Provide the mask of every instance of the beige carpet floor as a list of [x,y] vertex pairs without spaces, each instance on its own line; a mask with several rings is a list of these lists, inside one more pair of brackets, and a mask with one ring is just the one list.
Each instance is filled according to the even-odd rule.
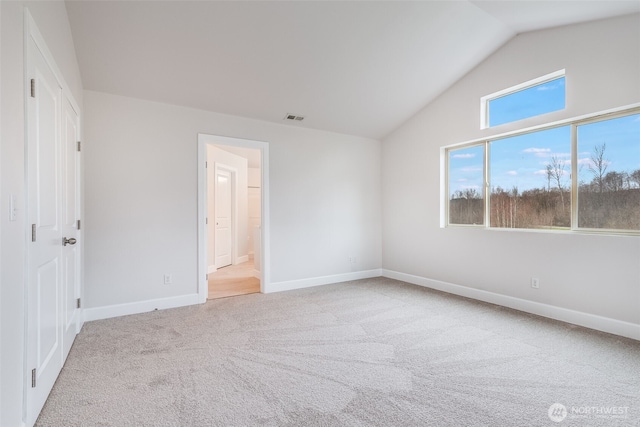
[[[379,278],[273,294],[256,294],[210,301],[200,305],[86,323],[78,337],[38,421],[38,426],[512,426],[640,426],[640,342],[422,288],[389,279]],[[549,407],[556,403],[564,404],[566,418],[556,424],[549,416]]]

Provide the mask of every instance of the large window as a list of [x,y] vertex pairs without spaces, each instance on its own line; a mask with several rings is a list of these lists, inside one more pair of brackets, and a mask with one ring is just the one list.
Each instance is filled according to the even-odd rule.
[[486,96],[481,99],[481,128],[492,127],[564,109],[566,96],[564,70],[561,70]]
[[471,225],[496,228],[521,228],[580,230],[606,230],[610,232],[640,232],[640,109],[636,107],[625,111],[578,120],[569,120],[548,126],[474,142],[446,149],[448,197],[447,209],[449,225]]
[[578,180],[578,227],[595,229],[640,230],[640,113],[607,120],[594,121],[577,126]]

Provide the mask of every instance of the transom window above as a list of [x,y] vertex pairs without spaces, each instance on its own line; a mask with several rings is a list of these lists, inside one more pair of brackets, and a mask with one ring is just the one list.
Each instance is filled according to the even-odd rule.
[[489,128],[548,113],[564,109],[566,101],[565,80],[565,70],[561,70],[533,80],[508,88],[481,98],[481,128]]

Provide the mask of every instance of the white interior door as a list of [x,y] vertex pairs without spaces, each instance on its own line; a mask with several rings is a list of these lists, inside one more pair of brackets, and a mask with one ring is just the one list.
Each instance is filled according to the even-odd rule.
[[222,169],[216,168],[215,177],[215,256],[216,268],[221,268],[232,264],[232,240],[233,236],[232,227],[232,189],[231,172]]
[[62,367],[63,359],[61,309],[63,261],[62,256],[62,238],[63,222],[61,204],[62,195],[61,154],[61,138],[62,90],[49,66],[31,38],[28,47],[28,74],[33,88],[27,96],[28,112],[27,149],[28,218],[32,228],[31,242],[28,247],[27,298],[27,367],[28,372],[27,399],[27,423],[31,426],[41,409]]
[[78,146],[79,136],[79,117],[69,101],[65,99],[63,112],[62,131],[62,165],[63,187],[62,202],[63,234],[64,241],[62,251],[62,284],[63,288],[62,303],[63,329],[63,358],[66,359],[79,328],[80,268],[80,232],[78,227],[80,215],[79,178],[79,166],[80,162]]

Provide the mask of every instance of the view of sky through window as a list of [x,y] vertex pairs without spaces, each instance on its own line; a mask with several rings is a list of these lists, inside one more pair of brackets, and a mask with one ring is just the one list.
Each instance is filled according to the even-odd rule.
[[488,101],[489,121],[489,127],[497,126],[503,124],[563,109],[565,108],[565,77],[561,77],[556,79],[518,91],[493,99]]
[[[449,223],[481,225],[487,223],[490,227],[513,228],[571,228],[571,206],[578,206],[578,222],[576,226],[580,228],[623,230],[640,230],[640,113],[612,118],[602,118],[592,122],[570,124],[488,141],[482,144],[449,150]],[[572,151],[571,132],[574,125],[577,131],[577,203],[572,194]],[[485,149],[487,150],[489,183],[489,219],[484,220],[484,163]]]
[[555,165],[562,185],[565,186],[570,184],[571,163],[571,126],[565,126],[503,139],[490,142],[490,185],[492,189],[500,187],[504,190],[510,190],[516,187],[520,192],[536,188],[547,189],[556,183],[550,182],[548,170],[549,165]]
[[480,145],[456,150],[449,151],[449,190],[450,196],[470,191],[474,191],[481,195],[484,178],[484,146]]
[[[546,189],[549,187],[548,167],[555,158],[567,185],[570,183],[571,163],[571,152],[570,125],[546,130],[493,141],[490,145],[490,187],[509,190],[516,186],[521,192],[536,188]],[[637,114],[578,126],[578,176],[581,183],[592,181],[593,175],[593,157],[596,147],[605,146],[604,161],[608,171],[626,172],[630,174],[640,168],[640,114]],[[483,181],[483,153],[484,149],[482,145],[450,151],[449,168],[450,196],[456,192],[471,189],[481,192]]]
[[[626,112],[593,114],[590,119],[578,118],[556,127],[550,123],[532,131],[525,129],[506,137],[485,140],[472,145],[448,149],[448,224],[471,225],[500,228],[632,230],[640,232],[640,115],[637,108],[630,108]],[[564,109],[566,102],[564,69],[481,98],[483,116],[481,126],[494,126]]]
[[578,176],[580,182],[589,182],[593,177],[593,172],[590,172],[589,165],[593,171],[593,158],[596,148],[604,146],[604,158],[607,171],[611,171],[632,173],[640,168],[640,114],[636,114],[578,126]]
[[640,230],[640,113],[577,126],[578,172],[578,227],[600,229]]

